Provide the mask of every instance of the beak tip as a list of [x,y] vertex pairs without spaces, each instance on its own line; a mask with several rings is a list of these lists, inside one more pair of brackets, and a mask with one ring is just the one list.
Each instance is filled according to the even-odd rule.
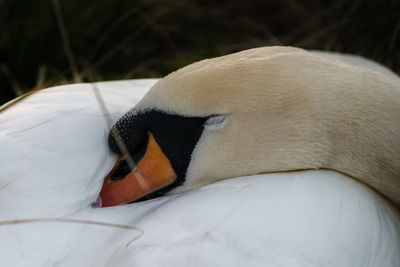
[[96,200],[96,201],[91,204],[92,208],[99,208],[103,207],[102,203],[102,199],[101,196],[98,196]]

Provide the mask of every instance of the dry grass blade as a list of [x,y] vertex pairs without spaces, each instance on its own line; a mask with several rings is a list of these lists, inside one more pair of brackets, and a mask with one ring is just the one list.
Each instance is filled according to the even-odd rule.
[[121,152],[125,155],[126,155],[126,160],[128,164],[128,165],[132,170],[136,165],[136,164],[130,154],[129,151],[126,146],[123,142],[121,137],[117,129],[113,127],[112,126],[112,120],[110,116],[105,103],[96,84],[92,82],[92,87],[98,103],[106,121],[108,128],[111,129],[110,132],[113,136],[116,141],[119,148]]
[[62,78],[65,73],[63,73],[58,76],[50,80],[31,90],[25,94],[18,97],[14,99],[0,107],[0,112],[2,112],[14,105],[18,103],[24,99],[32,95],[40,90],[44,89],[52,85],[57,83],[58,80],[62,79]]
[[78,219],[60,218],[35,218],[31,219],[20,219],[4,221],[0,221],[0,226],[13,225],[33,223],[53,222],[58,223],[68,223],[81,224],[92,225],[96,226],[107,227],[123,229],[133,231],[139,231],[139,235],[136,236],[127,243],[125,247],[127,247],[133,242],[142,236],[144,232],[143,230],[137,227],[128,225],[117,224],[113,223],[109,223],[94,221]]
[[74,58],[70,44],[64,21],[62,14],[61,8],[58,0],[53,0],[52,2],[60,33],[63,43],[64,48],[74,79],[75,82],[78,83],[82,82],[82,80],[79,74]]
[[[136,164],[128,149],[122,140],[121,136],[118,130],[114,127],[112,127],[112,120],[107,109],[106,105],[96,84],[92,82],[92,87],[98,103],[105,119],[109,129],[111,128],[110,133],[114,138],[116,141],[118,148],[119,148],[123,155],[125,155],[125,159],[128,165],[131,170],[135,168]],[[150,188],[148,183],[144,180],[143,179],[139,179],[140,186],[146,190]]]
[[18,96],[24,95],[23,94],[23,90],[16,80],[15,78],[10,71],[6,64],[2,63],[1,65],[0,63],[0,73],[4,75],[8,80],[11,85],[15,95]]

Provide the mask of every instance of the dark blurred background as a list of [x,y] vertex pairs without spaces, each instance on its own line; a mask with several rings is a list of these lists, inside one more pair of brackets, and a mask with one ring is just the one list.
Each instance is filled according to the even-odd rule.
[[309,0],[210,1],[190,0],[185,1],[173,0],[94,0],[0,0],[0,104],[36,87],[46,87],[64,83],[151,77],[160,77],[178,68],[200,59],[217,56],[249,48],[270,45],[289,45],[312,49],[336,51],[361,55],[382,63],[398,73],[400,72],[400,0],[337,0],[333,1]]

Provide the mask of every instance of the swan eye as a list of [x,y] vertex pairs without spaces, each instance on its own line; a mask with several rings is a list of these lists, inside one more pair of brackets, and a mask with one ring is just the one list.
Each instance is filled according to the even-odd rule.
[[213,130],[222,128],[225,124],[227,120],[227,116],[225,115],[211,115],[213,116],[209,116],[207,120],[205,121],[204,126],[205,128]]

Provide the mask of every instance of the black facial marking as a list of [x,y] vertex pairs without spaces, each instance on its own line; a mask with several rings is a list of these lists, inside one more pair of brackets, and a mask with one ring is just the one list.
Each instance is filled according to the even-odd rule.
[[118,168],[114,171],[110,177],[110,179],[114,181],[123,179],[131,170],[131,169],[128,164],[126,160],[121,160],[118,165]]
[[[171,114],[156,110],[151,110],[140,112],[136,112],[135,110],[131,110],[122,117],[114,126],[109,135],[109,144],[111,149],[115,152],[121,155],[122,153],[117,143],[118,138],[124,143],[136,163],[143,157],[147,144],[147,132],[150,131],[163,152],[169,159],[174,170],[177,175],[176,181],[172,184],[148,195],[138,200],[143,200],[153,198],[162,194],[183,183],[184,182],[188,166],[190,162],[192,153],[204,130],[204,123],[210,117],[187,117]],[[113,179],[118,180],[124,172],[127,174],[125,166],[120,166],[124,169],[118,172]],[[119,133],[119,137],[111,133],[115,130]]]
[[[124,142],[128,149],[130,156],[135,163],[139,161],[144,155],[147,147],[148,139],[148,135],[146,134],[141,137],[141,140],[135,147],[131,146],[128,146],[129,138],[128,142]],[[114,181],[122,179],[131,171],[131,169],[127,161],[128,160],[121,160],[118,165],[118,168],[114,171],[110,177],[110,179]],[[115,152],[122,154],[119,150],[115,150],[116,148],[119,149],[119,147],[116,143],[115,139],[125,137],[127,130],[122,128],[119,135],[115,138],[113,137],[114,135],[110,132],[109,138],[109,142],[112,149]],[[128,125],[126,123],[122,123],[123,127],[125,127]]]

